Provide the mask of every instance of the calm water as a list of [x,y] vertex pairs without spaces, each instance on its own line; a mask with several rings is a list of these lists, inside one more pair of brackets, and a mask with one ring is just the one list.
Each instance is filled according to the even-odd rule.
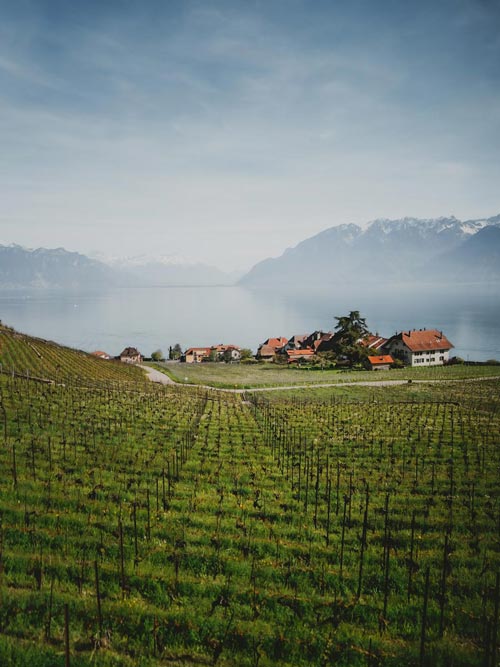
[[469,286],[445,289],[441,286],[387,291],[373,291],[357,288],[347,293],[345,287],[336,292],[334,287],[327,290],[303,290],[294,287],[287,291],[251,290],[241,287],[131,288],[95,293],[66,293],[59,291],[0,291],[0,319],[18,330],[86,350],[101,349],[116,355],[127,345],[137,346],[146,356],[159,347],[166,353],[169,346],[178,342],[183,347],[212,345],[223,341],[254,349],[267,337],[309,332],[318,329],[330,330],[334,325],[334,315],[343,315],[354,309],[360,310],[371,330],[385,336],[392,335],[396,330],[427,327],[441,329],[455,345],[454,354],[473,360],[500,359],[500,289],[498,285],[483,287]]

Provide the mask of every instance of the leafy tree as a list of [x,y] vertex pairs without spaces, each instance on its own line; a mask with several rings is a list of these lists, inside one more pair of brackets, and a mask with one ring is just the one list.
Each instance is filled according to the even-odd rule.
[[182,349],[179,343],[176,343],[172,348],[172,345],[169,349],[169,359],[174,360],[175,360],[179,359],[182,355]]
[[253,358],[253,354],[251,349],[247,348],[243,348],[240,350],[241,360],[244,360]]
[[368,334],[368,330],[365,318],[361,317],[360,312],[356,310],[357,311],[352,311],[346,316],[335,317],[337,324],[335,328],[336,333],[335,336],[343,345],[352,345]]
[[335,327],[334,342],[334,351],[339,357],[343,357],[347,359],[351,365],[364,362],[368,354],[368,350],[359,341],[369,333],[366,324],[365,318],[361,317],[360,312],[355,310],[344,316],[336,316],[337,323]]
[[151,357],[152,360],[155,361],[160,361],[164,358],[161,349],[157,349],[156,351],[152,352]]

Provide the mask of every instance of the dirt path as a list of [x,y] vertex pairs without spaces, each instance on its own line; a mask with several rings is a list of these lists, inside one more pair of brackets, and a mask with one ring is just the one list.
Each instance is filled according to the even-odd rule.
[[140,365],[140,368],[144,369],[147,373],[149,380],[153,382],[158,383],[165,385],[174,385],[179,384],[172,380],[169,376],[157,370],[150,367],[144,365]]
[[349,387],[359,386],[366,387],[383,387],[413,384],[438,384],[452,382],[473,382],[491,380],[499,380],[500,376],[486,376],[465,379],[461,378],[440,379],[390,380],[349,382],[319,383],[300,385],[277,386],[269,387],[258,387],[243,389],[221,388],[205,385],[176,382],[165,374],[161,372],[146,366],[140,366],[148,372],[148,377],[151,381],[167,385],[185,386],[227,393],[240,394],[261,392],[299,390],[322,388]]

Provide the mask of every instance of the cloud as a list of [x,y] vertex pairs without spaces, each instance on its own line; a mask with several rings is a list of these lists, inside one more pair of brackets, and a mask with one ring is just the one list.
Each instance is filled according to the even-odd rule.
[[[26,4],[22,20],[11,15],[0,41],[0,175],[0,219],[21,221],[14,230],[30,245],[29,235],[85,251],[85,225],[99,224],[101,243],[116,252],[116,243],[123,244],[123,254],[149,250],[148,243],[168,244],[161,252],[193,253],[194,259],[238,267],[274,253],[331,224],[349,221],[359,222],[379,216],[445,214],[450,207],[465,217],[486,214],[483,203],[500,208],[497,190],[499,167],[492,162],[499,148],[499,100],[490,56],[495,42],[488,37],[484,18],[475,16],[463,2],[462,21],[450,21],[451,13],[433,5],[377,13],[369,3],[354,3],[347,8],[319,3],[315,12],[303,3],[214,3],[151,3],[145,8],[123,2],[119,13],[106,3],[92,3],[72,14],[58,2],[59,14],[49,9],[51,3]],[[461,43],[475,49],[474,61],[465,67],[452,61]]]

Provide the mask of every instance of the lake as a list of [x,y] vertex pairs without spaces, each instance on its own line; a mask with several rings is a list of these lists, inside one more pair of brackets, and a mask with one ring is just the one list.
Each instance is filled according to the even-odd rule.
[[263,289],[250,289],[238,286],[224,287],[171,287],[125,288],[96,292],[66,292],[54,290],[0,290],[0,320],[21,331],[88,351],[100,349],[116,356],[125,346],[136,346],[147,356],[160,347],[166,354],[169,346],[179,342],[184,347],[231,343],[256,350],[260,342],[271,336],[289,336],[319,329],[330,330],[335,326],[334,316],[347,314],[351,310],[359,310],[366,319],[371,331],[388,337],[397,331],[414,328],[435,328],[443,331],[455,347],[452,353],[471,360],[500,359],[500,289],[498,285],[482,286],[436,286],[393,288],[334,288],[301,289],[299,278],[296,285],[287,290]]

